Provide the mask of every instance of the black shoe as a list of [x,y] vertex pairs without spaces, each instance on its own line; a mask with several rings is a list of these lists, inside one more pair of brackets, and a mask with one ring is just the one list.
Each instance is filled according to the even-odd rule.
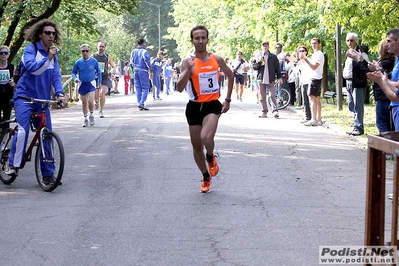
[[350,131],[346,131],[346,134],[351,135],[352,135],[352,133],[354,130]]
[[357,129],[354,129],[351,134],[351,135],[355,136],[359,136],[365,134]]
[[140,111],[144,110],[144,107],[140,105],[139,104],[138,108]]
[[143,105],[145,106],[142,106],[143,110],[147,110],[146,111],[150,110],[147,106]]
[[50,176],[44,176],[42,180],[42,182],[46,185],[50,185],[54,184],[56,179],[54,175]]

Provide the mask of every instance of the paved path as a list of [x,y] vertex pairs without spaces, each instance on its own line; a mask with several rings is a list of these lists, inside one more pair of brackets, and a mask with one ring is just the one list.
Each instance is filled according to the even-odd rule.
[[207,194],[199,193],[201,175],[194,163],[184,113],[187,95],[178,93],[164,97],[162,101],[147,101],[151,111],[139,111],[134,96],[117,95],[107,99],[104,119],[96,118],[96,126],[87,128],[80,127],[83,121],[79,103],[67,109],[52,111],[54,128],[62,137],[67,155],[67,162],[62,186],[51,193],[42,192],[36,183],[30,162],[11,186],[0,185],[0,209],[2,224],[0,231],[0,260],[2,265],[194,265],[318,265],[318,250],[321,245],[363,245],[366,167],[366,151],[342,133],[322,127],[306,127],[301,124],[299,115],[287,110],[280,111],[280,119],[269,118],[259,119],[259,107],[248,91],[242,102],[233,101],[229,112],[221,116],[215,141],[220,171],[212,184],[212,192]]

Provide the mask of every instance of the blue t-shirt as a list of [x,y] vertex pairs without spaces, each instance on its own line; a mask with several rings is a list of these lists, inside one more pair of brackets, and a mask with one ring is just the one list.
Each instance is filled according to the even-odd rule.
[[102,82],[101,70],[100,70],[98,62],[95,58],[91,57],[90,56],[88,60],[84,60],[83,58],[78,59],[75,63],[72,70],[72,79],[75,80],[78,73],[79,77],[80,82],[91,82],[98,78],[98,84],[101,84]]
[[[398,57],[395,63],[394,67],[392,71],[392,75],[391,80],[395,82],[399,80],[399,57]],[[399,102],[391,102],[391,106],[395,107],[398,106],[399,106]]]

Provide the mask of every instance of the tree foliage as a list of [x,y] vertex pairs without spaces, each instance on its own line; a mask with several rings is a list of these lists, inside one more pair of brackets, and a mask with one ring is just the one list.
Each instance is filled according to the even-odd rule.
[[[210,42],[209,49],[227,57],[233,56],[237,50],[242,50],[245,58],[251,58],[253,51],[260,49],[260,45],[263,40],[268,40],[272,45],[278,42],[282,43],[285,51],[294,51],[298,45],[305,45],[310,46],[310,38],[315,37],[322,39],[322,51],[326,53],[333,62],[336,36],[335,30],[338,22],[342,28],[342,37],[348,32],[357,32],[363,44],[370,46],[371,51],[376,51],[378,42],[384,37],[386,31],[397,26],[399,21],[397,14],[399,6],[399,1],[365,0],[350,1],[340,0],[271,0],[267,1],[249,0],[223,0],[219,1],[205,0],[194,1],[186,0],[173,0],[174,8],[173,16],[177,26],[169,28],[169,37],[175,39],[177,43],[179,55],[184,57],[193,50],[189,40],[189,34],[192,27],[201,24],[207,26],[210,31]],[[342,46],[346,47],[344,40],[344,36]]]
[[54,18],[57,11],[57,22],[62,28],[66,27],[72,32],[83,34],[91,34],[98,32],[95,27],[98,22],[97,18],[93,16],[94,12],[100,8],[114,14],[119,15],[125,12],[132,12],[137,6],[137,0],[128,1],[124,0],[101,0],[103,1],[87,0],[83,1],[79,0],[16,0],[11,1],[3,0],[0,3],[0,13],[1,15],[0,22],[2,26],[0,32],[4,37],[1,43],[10,47],[10,60],[12,60],[24,44],[24,38],[23,34],[24,30],[31,26],[38,21],[45,18]]

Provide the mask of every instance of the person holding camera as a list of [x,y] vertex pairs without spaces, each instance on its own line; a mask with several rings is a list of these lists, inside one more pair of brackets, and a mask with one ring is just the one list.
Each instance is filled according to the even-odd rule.
[[[48,19],[44,19],[39,21],[25,31],[24,36],[25,40],[32,42],[25,49],[23,53],[22,60],[25,70],[17,83],[17,87],[14,96],[14,107],[18,129],[13,139],[13,143],[11,147],[9,158],[5,168],[5,173],[9,175],[14,174],[19,174],[17,170],[21,165],[26,148],[30,127],[31,114],[34,112],[41,112],[41,106],[33,104],[26,104],[26,100],[18,97],[21,96],[49,100],[51,99],[52,94],[66,106],[67,104],[62,86],[62,79],[58,62],[57,53],[57,49],[54,44],[60,45],[62,42],[61,33],[56,24]],[[43,180],[48,180],[54,177],[50,169],[42,168]],[[47,104],[46,109],[46,117],[48,130],[52,130],[50,108]]]
[[277,77],[279,85],[283,83],[282,75],[280,69],[279,61],[276,55],[271,53],[269,50],[269,42],[265,41],[261,45],[262,50],[261,54],[258,55],[255,61],[252,65],[253,69],[258,71],[257,78],[259,82],[260,94],[261,97],[260,102],[262,110],[262,114],[258,117],[263,118],[267,118],[268,109],[266,99],[266,90],[268,90],[270,94],[272,101],[272,112],[275,118],[279,118],[277,103],[275,94],[275,90],[274,83]]

